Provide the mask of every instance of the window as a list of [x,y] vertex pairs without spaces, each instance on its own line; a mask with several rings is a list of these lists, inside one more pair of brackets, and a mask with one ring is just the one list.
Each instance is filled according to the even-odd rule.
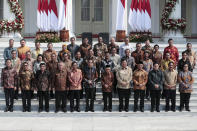
[[94,20],[97,21],[103,21],[103,0],[94,0]]
[[81,0],[81,21],[89,21],[90,19],[90,0]]
[[3,1],[5,0],[0,0],[0,20],[4,19],[3,18]]

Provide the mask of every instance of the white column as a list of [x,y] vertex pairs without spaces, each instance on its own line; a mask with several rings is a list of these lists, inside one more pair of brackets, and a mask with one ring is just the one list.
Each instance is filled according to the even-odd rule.
[[[13,14],[10,10],[9,2],[8,4],[7,0],[4,0],[3,4],[4,3],[3,9],[4,8],[3,12],[4,20],[6,20],[11,21],[15,19],[15,17],[14,12]],[[0,36],[3,38],[17,38],[15,39],[20,38],[21,38],[21,34],[17,32],[13,33],[15,32],[12,32],[8,33],[4,31],[2,35]]]
[[[168,41],[169,38],[171,38],[176,42],[186,42],[186,40],[183,36],[183,35],[180,30],[176,30],[178,31],[164,31],[163,35],[163,39],[164,41]],[[175,10],[171,13],[172,14],[168,17],[172,19],[177,19],[181,18],[181,0],[178,0],[177,4],[176,2]]]

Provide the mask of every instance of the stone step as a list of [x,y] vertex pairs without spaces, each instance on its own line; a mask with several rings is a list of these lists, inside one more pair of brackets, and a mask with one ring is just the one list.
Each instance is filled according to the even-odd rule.
[[[22,105],[19,101],[19,103],[15,103],[14,108],[14,112],[12,113],[22,113]],[[96,113],[97,112],[102,112],[103,108],[103,103],[99,103],[98,105],[96,101],[94,108]],[[32,103],[31,106],[32,104],[31,108],[32,112],[30,113],[37,113],[38,109],[38,103]],[[55,104],[54,102],[50,102],[49,109],[50,112],[48,113],[54,113],[55,109]],[[145,112],[150,112],[151,105],[149,104],[151,103],[146,103],[145,102],[144,107]],[[112,107],[112,111],[114,112],[118,112],[119,106],[118,104],[113,104]],[[80,106],[81,112],[79,113],[84,113],[85,109],[85,103],[81,102],[80,102]],[[197,107],[192,105],[191,103],[190,106],[191,112],[197,112]],[[160,104],[160,108],[161,112],[165,112],[165,104],[161,103],[163,104]],[[133,107],[134,109],[133,103],[129,103],[129,112],[133,112]],[[179,103],[177,103],[176,106],[176,112],[173,113],[181,113],[177,110],[179,110]],[[0,114],[2,111],[2,114],[5,107],[5,105],[1,105],[0,103],[1,110],[0,108]],[[69,101],[67,105],[67,110],[70,111]],[[168,113],[172,112],[173,111],[169,111]],[[41,112],[44,113],[46,112]],[[184,110],[183,112],[185,112]],[[70,113],[69,111],[68,113]]]

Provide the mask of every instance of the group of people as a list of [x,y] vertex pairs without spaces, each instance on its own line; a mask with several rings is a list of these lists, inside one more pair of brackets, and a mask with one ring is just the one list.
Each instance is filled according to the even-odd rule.
[[[84,38],[82,44],[79,46],[75,44],[75,38],[71,37],[69,45],[63,44],[61,51],[57,52],[53,49],[53,43],[48,43],[46,52],[41,48],[39,42],[35,42],[35,49],[31,50],[26,44],[25,39],[20,40],[21,47],[17,48],[14,48],[14,39],[9,39],[9,47],[4,49],[5,68],[2,69],[1,78],[1,83],[5,93],[5,97],[6,105],[5,112],[9,111],[13,112],[14,99],[18,99],[19,93],[21,91],[23,110],[23,112],[31,112],[31,100],[36,92],[39,103],[38,112],[42,112],[45,108],[45,112],[49,112],[49,104],[50,98],[55,98],[55,112],[64,111],[62,112],[67,112],[67,101],[70,100],[70,110],[71,112],[75,111],[80,112],[80,99],[83,98],[83,92],[85,92],[85,97],[86,105],[85,112],[89,111],[94,112],[94,102],[96,98],[96,87],[98,82],[101,81],[104,105],[103,111],[112,111],[112,98],[113,92],[118,93],[119,99],[119,112],[125,111],[129,112],[129,101],[132,90],[134,93],[134,112],[139,111],[144,112],[144,99],[151,99],[151,112],[155,111],[160,112],[160,100],[161,98],[165,99],[166,104],[165,111],[173,110],[171,111],[176,112],[176,86],[179,82],[180,102],[180,110],[181,112],[184,108],[190,112],[189,103],[190,97],[194,80],[192,73],[196,63],[196,53],[192,49],[192,44],[188,42],[186,51],[182,52],[182,59],[179,60],[179,53],[177,49],[173,44],[173,39],[168,39],[169,46],[165,48],[163,54],[159,50],[159,45],[155,45],[152,48],[148,39],[147,39],[144,46],[142,48],[142,43],[137,43],[135,51],[129,41],[129,37],[126,37],[124,43],[120,46],[115,43],[115,38],[111,38],[109,44],[105,44],[102,37],[98,37],[98,43],[94,45],[89,44],[88,38]],[[76,104],[73,103],[76,99]]]

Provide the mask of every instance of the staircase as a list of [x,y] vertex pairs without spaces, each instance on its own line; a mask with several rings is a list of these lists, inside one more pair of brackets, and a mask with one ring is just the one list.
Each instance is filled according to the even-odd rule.
[[[99,82],[97,85],[96,94],[95,109],[95,113],[101,113],[103,108],[102,93],[101,86]],[[197,81],[195,81],[193,85],[194,90],[191,96],[190,106],[192,113],[196,112],[197,114]],[[3,54],[4,48],[8,46],[8,42],[7,41],[5,42],[0,42],[0,47],[1,45],[0,52],[0,73],[1,75],[1,71],[4,66],[4,61]],[[18,100],[15,100],[14,107],[14,113],[17,113],[22,111],[22,101],[20,97]],[[0,112],[3,112],[5,106],[5,102],[4,93],[2,90],[2,88],[0,88]],[[119,102],[117,94],[115,94],[113,98],[113,113],[117,113],[118,111]],[[32,99],[32,112],[30,113],[37,113],[38,107],[38,100],[36,99]],[[176,44],[174,45],[178,48],[180,57],[181,59],[181,53],[186,49],[186,45],[184,44]],[[133,112],[133,102],[134,104],[133,92],[130,99],[130,105],[129,109],[130,113]],[[50,101],[50,112],[54,112],[55,108],[55,100],[53,99],[51,100]],[[150,101],[145,100],[145,112],[150,112]],[[82,99],[80,103],[81,103],[80,107],[81,109],[81,113],[84,112],[85,108],[85,99]],[[54,44],[54,48],[56,51],[60,51],[61,49],[62,43],[56,43]],[[159,44],[160,48],[160,51],[163,51],[166,46],[168,46],[167,44],[161,43],[155,43],[151,45],[153,46],[155,44]],[[180,103],[180,96],[178,91],[178,89],[176,94],[177,95],[176,99],[177,111]],[[161,113],[163,112],[164,114],[165,104],[165,100],[161,99],[161,103],[160,110],[161,108]],[[28,41],[26,45],[32,48],[30,49],[34,49],[34,44],[32,41]],[[42,42],[41,47],[44,50],[48,49],[47,48],[47,44]],[[197,69],[194,69],[193,75],[196,80],[197,78]],[[195,43],[193,43],[193,50],[197,51],[197,42]],[[20,46],[19,42],[15,42],[15,47],[19,47]],[[68,100],[67,108],[69,111],[69,102]],[[81,44],[80,40],[75,43],[77,44]],[[135,43],[130,43],[134,46],[132,47],[135,47]],[[119,43],[117,44],[121,44],[123,43]],[[178,86],[177,84],[177,90],[178,88]]]

